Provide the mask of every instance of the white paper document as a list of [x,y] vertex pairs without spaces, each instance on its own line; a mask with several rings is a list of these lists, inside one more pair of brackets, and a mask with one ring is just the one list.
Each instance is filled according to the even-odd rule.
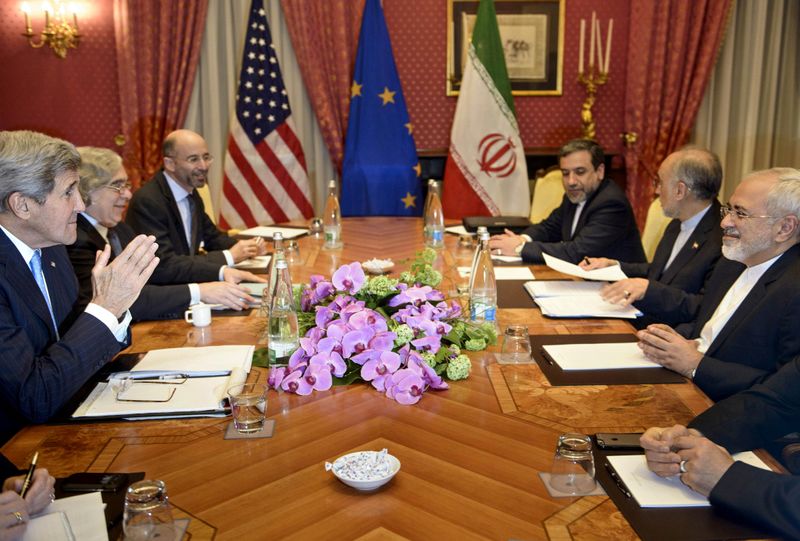
[[473,232],[468,232],[462,224],[457,226],[450,226],[445,228],[445,231],[452,234],[461,235],[467,235],[474,236],[477,234]]
[[582,295],[577,296],[542,297],[534,299],[544,315],[557,318],[584,318],[589,317],[634,319],[643,314],[632,306],[624,307],[604,301],[598,296]]
[[262,256],[256,256],[252,258],[242,261],[234,266],[235,268],[247,270],[254,269],[266,269],[270,262],[271,256],[267,255]]
[[[708,499],[685,485],[677,475],[665,478],[660,477],[647,468],[645,454],[637,455],[620,455],[606,456],[609,462],[631,494],[641,507],[705,507],[710,506]],[[771,469],[754,454],[750,451],[733,455],[734,459],[769,471]]]
[[104,510],[105,506],[99,492],[93,492],[56,500],[52,503],[39,515],[32,518],[23,537],[23,541],[60,541],[65,540],[108,541]]
[[582,370],[598,370],[644,368],[660,368],[660,365],[645,358],[644,354],[634,341],[627,343],[605,343],[545,345],[543,348],[552,360],[565,371]]
[[[534,280],[535,278],[529,267],[496,267],[494,270],[495,280]],[[457,269],[461,277],[469,277],[471,270],[469,267],[458,267]]]
[[568,281],[563,280],[553,281],[543,280],[545,281],[531,281],[524,284],[526,291],[530,294],[532,298],[568,296],[598,296],[600,291],[605,285],[604,283],[592,281]]
[[511,256],[495,255],[491,255],[491,259],[498,261],[512,263],[518,263],[522,262],[522,256]]
[[247,290],[250,295],[256,297],[260,297],[264,295],[264,290],[268,287],[269,283],[247,282],[241,282],[237,285]]
[[252,228],[241,231],[240,235],[250,236],[273,237],[274,233],[279,232],[282,234],[284,239],[292,239],[308,233],[308,229],[271,226],[257,226]]
[[618,265],[587,271],[576,265],[543,253],[545,264],[552,269],[565,274],[591,280],[616,281],[628,278]]
[[227,375],[235,368],[243,369],[247,374],[250,370],[255,345],[226,345],[218,346],[173,348],[153,350],[146,353],[130,372],[134,373],[156,371],[169,371],[198,376],[221,375]]

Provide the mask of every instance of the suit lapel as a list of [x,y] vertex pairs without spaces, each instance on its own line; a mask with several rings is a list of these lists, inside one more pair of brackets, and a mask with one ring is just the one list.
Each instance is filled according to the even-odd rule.
[[610,181],[608,178],[602,180],[597,189],[589,196],[587,198],[577,222],[575,229],[574,234],[570,234],[572,229],[572,223],[577,209],[577,205],[570,202],[570,212],[568,212],[568,219],[563,228],[563,239],[568,241],[575,237],[582,228],[585,223],[590,212],[590,209],[593,202],[597,197],[606,187]]
[[175,232],[182,246],[184,247],[186,255],[193,255],[197,252],[194,247],[188,245],[182,220],[177,203],[163,171],[160,170],[156,179],[163,196],[167,199],[167,206],[173,221],[177,225]]
[[56,322],[62,322],[73,308],[69,293],[71,288],[75,288],[74,283],[69,285],[68,280],[75,280],[73,271],[64,251],[64,247],[60,245],[54,247],[42,249],[42,265]]
[[[577,207],[577,205],[572,203],[567,198],[566,203],[566,210],[564,214],[564,218],[562,224],[562,240],[567,241],[571,240],[571,229]],[[576,233],[578,229],[576,226]],[[566,198],[566,194],[564,197]]]
[[714,228],[719,227],[719,204],[715,199],[714,201],[677,255],[675,259],[667,270],[663,272],[663,275],[660,281],[669,284],[683,267],[687,265],[702,248]]
[[[77,225],[79,231],[84,233],[94,249],[99,250],[103,250],[107,242],[97,230],[83,215],[79,214]],[[110,261],[113,261],[115,256],[112,251]]]
[[[672,248],[680,231],[680,221],[676,219],[670,222],[664,232],[661,240],[658,245],[651,264],[652,274],[657,281],[666,282],[662,275],[664,275],[664,268],[671,254]],[[671,268],[675,267],[674,262]]]

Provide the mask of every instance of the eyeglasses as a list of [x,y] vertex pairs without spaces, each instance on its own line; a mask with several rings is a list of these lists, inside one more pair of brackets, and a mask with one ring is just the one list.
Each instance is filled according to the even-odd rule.
[[729,215],[737,219],[764,218],[774,218],[773,216],[767,215],[751,215],[741,210],[734,208],[729,205],[723,205],[720,209],[720,215],[723,219]]
[[132,187],[132,183],[125,181],[118,181],[110,183],[102,187],[118,192],[116,193],[120,194],[126,190],[130,190]]
[[188,163],[193,166],[200,165],[201,161],[206,164],[210,164],[214,161],[214,157],[210,154],[206,153],[201,156],[197,155],[192,155],[184,159],[173,156],[165,156],[171,159],[184,161]]

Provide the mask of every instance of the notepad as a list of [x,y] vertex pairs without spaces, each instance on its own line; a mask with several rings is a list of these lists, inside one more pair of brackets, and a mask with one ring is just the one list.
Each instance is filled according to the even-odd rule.
[[616,281],[628,278],[618,265],[587,271],[576,265],[550,255],[543,253],[545,264],[552,269],[565,274],[591,280]]
[[560,318],[612,318],[635,319],[643,314],[632,306],[625,307],[604,301],[600,296],[580,295],[576,296],[542,297],[533,299],[545,316]]
[[252,296],[256,297],[260,297],[264,295],[264,291],[269,285],[268,283],[250,282],[242,282],[237,285],[246,289],[248,293]]
[[[494,270],[495,280],[532,280],[536,278],[528,267],[496,267]],[[461,277],[469,277],[471,270],[469,267],[458,267],[457,269]]]
[[588,281],[568,281],[531,281],[524,284],[524,288],[530,294],[532,298],[565,296],[598,296],[600,291],[605,284],[600,282]]
[[130,372],[135,373],[149,371],[173,371],[196,376],[227,375],[235,368],[239,368],[246,373],[250,371],[254,346],[250,345],[226,345],[219,346],[172,348],[153,350],[146,353]]
[[257,227],[250,228],[240,232],[240,235],[251,236],[259,236],[272,238],[276,232],[280,232],[284,239],[292,239],[309,233],[308,229],[279,227],[273,226],[255,226]]
[[93,492],[55,500],[40,514],[32,518],[23,537],[23,541],[60,541],[65,540],[108,541],[104,511],[105,505],[99,492]]
[[661,368],[661,365],[646,359],[642,351],[635,342],[626,342],[624,343],[594,343],[546,345],[542,346],[546,353],[564,371],[582,370],[604,370],[646,368]]
[[268,255],[262,256],[256,256],[252,258],[242,261],[233,266],[236,268],[246,270],[249,269],[266,269],[272,257]]
[[[706,507],[710,506],[708,499],[702,495],[692,490],[681,481],[679,475],[663,478],[648,470],[645,455],[608,455],[607,459],[638,504],[642,507],[648,508],[681,507]],[[748,451],[733,455],[734,460],[741,461],[761,469],[770,470],[770,468],[753,453]]]
[[461,235],[465,235],[474,236],[477,234],[473,232],[468,232],[462,224],[457,226],[450,226],[445,228],[445,231],[452,234]]

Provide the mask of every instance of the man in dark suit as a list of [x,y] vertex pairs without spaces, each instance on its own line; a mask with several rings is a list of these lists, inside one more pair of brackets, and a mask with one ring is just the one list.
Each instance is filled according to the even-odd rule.
[[670,428],[652,428],[646,431],[641,440],[651,470],[664,477],[680,474],[681,480],[691,488],[708,497],[712,505],[721,512],[753,522],[762,528],[787,539],[800,539],[800,476],[783,475],[734,461],[729,454],[764,447],[777,438],[800,430],[800,358],[796,358],[764,382],[717,403],[689,423],[689,428],[678,425]]
[[718,157],[710,151],[697,148],[685,148],[669,155],[659,168],[656,191],[660,198],[664,215],[673,219],[667,227],[658,245],[651,264],[622,262],[607,258],[590,258],[579,265],[588,270],[619,264],[622,270],[629,278],[605,286],[601,293],[606,301],[626,306],[632,304],[645,315],[632,323],[638,328],[643,328],[652,323],[675,325],[692,320],[702,298],[701,292],[721,254],[722,232],[720,226],[720,205],[717,198],[722,179],[722,169]]
[[559,160],[566,192],[561,205],[543,221],[528,228],[519,236],[507,230],[504,235],[494,235],[490,241],[490,247],[497,253],[504,255],[521,255],[524,261],[531,263],[544,263],[543,253],[577,264],[586,256],[595,257],[603,256],[630,262],[646,262],[639,233],[631,207],[625,195],[617,185],[604,177],[604,152],[596,142],[587,140],[573,140],[561,148]]
[[77,214],[85,208],[77,188],[80,156],[70,143],[33,132],[0,132],[0,413],[0,443],[26,423],[48,421],[94,373],[126,345],[130,319],[129,309],[158,263],[154,239],[143,235],[134,239],[119,258],[109,265],[110,248],[98,254],[93,271],[94,295],[86,310],[68,319],[77,298],[78,286],[64,246],[75,241]]
[[639,332],[640,345],[648,358],[690,378],[713,400],[720,400],[761,382],[800,352],[800,250],[800,170],[777,168],[748,175],[739,185],[730,200],[730,205],[723,207],[723,254],[709,280],[695,322],[674,328],[656,323]]
[[[136,237],[132,229],[120,220],[131,198],[130,185],[120,156],[111,150],[93,147],[79,147],[81,158],[79,191],[87,208],[77,217],[77,241],[68,247],[69,256],[80,285],[79,299],[75,309],[82,310],[92,296],[91,271],[97,251],[102,251],[107,243],[111,246],[112,260]],[[182,318],[185,310],[189,305],[201,302],[224,305],[237,311],[245,308],[254,300],[245,289],[232,283],[216,281],[198,284],[146,285],[130,310],[134,320]],[[254,275],[242,272],[243,277],[253,281],[264,281]]]
[[201,135],[188,130],[178,130],[169,134],[163,144],[163,169],[134,193],[125,221],[136,232],[155,236],[159,246],[157,254],[162,261],[153,276],[152,284],[169,284],[222,280],[238,282],[234,277],[237,273],[230,266],[251,257],[266,253],[266,247],[252,239],[237,242],[215,226],[205,212],[203,200],[195,189],[206,185],[209,166],[213,160]]

